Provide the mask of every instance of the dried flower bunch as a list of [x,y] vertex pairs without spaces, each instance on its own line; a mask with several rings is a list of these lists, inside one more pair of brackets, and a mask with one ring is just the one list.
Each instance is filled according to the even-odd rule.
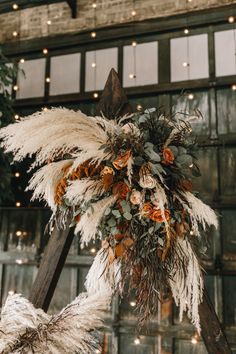
[[124,284],[128,282],[130,290],[134,290],[141,323],[157,311],[158,301],[167,292],[171,291],[176,303],[180,308],[180,318],[185,310],[200,332],[198,306],[202,299],[203,284],[200,266],[193,245],[200,242],[200,233],[209,225],[217,226],[217,219],[213,210],[196,197],[192,190],[192,177],[200,175],[194,153],[195,143],[188,116],[165,117],[159,110],[153,109],[121,118],[116,121],[110,121],[103,117],[88,117],[81,113],[63,109],[53,109],[49,111],[38,113],[2,130],[0,135],[3,139],[3,145],[8,152],[14,152],[16,160],[20,160],[27,155],[36,157],[33,166],[44,165],[34,174],[28,188],[34,190],[33,198],[45,199],[53,211],[52,221],[62,226],[69,215],[73,215],[72,225],[75,225],[75,232],[79,234],[82,246],[98,238],[102,241],[102,246],[96,257],[87,277],[86,285],[88,293],[99,291],[119,291],[124,295]]

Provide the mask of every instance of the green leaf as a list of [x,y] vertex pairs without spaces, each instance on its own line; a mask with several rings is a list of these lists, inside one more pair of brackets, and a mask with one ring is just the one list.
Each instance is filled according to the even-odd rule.
[[116,224],[116,220],[114,218],[110,218],[107,223],[109,223],[107,224],[111,227],[114,227]]
[[154,226],[153,226],[149,228],[148,231],[151,235],[154,231]]
[[126,212],[122,215],[124,216],[126,220],[131,220],[132,218],[132,214],[128,213],[130,212]]
[[179,146],[178,149],[178,154],[180,155],[188,153],[187,152],[186,148],[185,148],[181,146]]
[[193,160],[191,156],[187,154],[181,154],[183,155],[179,155],[176,159],[176,163],[177,163],[184,166],[190,166],[193,162]]
[[112,209],[108,208],[105,210],[104,216],[105,214],[106,216],[110,214],[111,210]]
[[120,212],[118,211],[120,210],[113,210],[112,213],[116,218],[120,218],[121,216]]
[[172,145],[170,146],[169,147],[173,153],[176,158],[177,156],[179,151],[177,147]]

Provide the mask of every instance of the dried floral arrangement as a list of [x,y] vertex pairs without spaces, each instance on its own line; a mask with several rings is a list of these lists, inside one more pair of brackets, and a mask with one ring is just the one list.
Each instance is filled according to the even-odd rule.
[[53,315],[49,315],[40,309],[35,309],[33,305],[26,299],[19,294],[9,295],[1,311],[0,332],[0,350],[1,354],[36,354],[49,353],[53,354],[64,353],[81,353],[88,354],[95,353],[96,350],[100,350],[98,329],[104,326],[101,319],[103,311],[107,310],[109,296],[103,293],[98,293],[89,296],[85,293],[78,296],[75,300],[64,308],[59,314]]
[[34,191],[32,199],[44,199],[53,210],[50,226],[55,223],[62,228],[69,218],[76,234],[80,235],[81,246],[97,239],[101,240],[101,247],[87,276],[86,285],[88,293],[104,292],[112,294],[117,291],[124,295],[124,284],[129,283],[129,289],[135,291],[136,302],[140,325],[157,311],[158,301],[167,292],[171,291],[176,303],[180,308],[180,320],[185,310],[199,332],[200,326],[198,307],[202,300],[203,284],[201,269],[196,252],[201,238],[201,231],[211,224],[217,227],[217,218],[213,210],[201,201],[192,190],[192,177],[200,175],[194,154],[195,142],[190,123],[192,117],[177,114],[167,118],[157,109],[151,109],[114,120],[109,120],[104,117],[89,117],[80,112],[63,109],[53,109],[48,111],[37,113],[1,130],[0,135],[6,152],[14,152],[14,160],[19,161],[28,156],[35,157],[32,168],[44,165],[36,171],[27,188]]

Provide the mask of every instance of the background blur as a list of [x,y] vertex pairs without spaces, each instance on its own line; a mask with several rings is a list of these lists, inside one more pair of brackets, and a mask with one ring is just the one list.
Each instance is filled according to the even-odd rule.
[[[222,0],[129,0],[27,1],[23,0],[9,1],[0,1],[0,48],[9,67],[18,66],[18,73],[12,84],[2,81],[2,89],[12,97],[13,110],[12,117],[16,119],[42,109],[59,106],[82,110],[85,114],[93,114],[111,67],[116,69],[134,111],[144,108],[165,106],[167,112],[176,111],[191,112],[198,108],[203,116],[193,127],[199,141],[199,164],[202,174],[195,184],[195,189],[199,191],[202,198],[217,210],[220,216],[220,229],[208,233],[209,250],[202,260],[206,270],[205,281],[217,313],[225,328],[234,354],[236,350],[236,159],[236,1]],[[9,197],[12,191],[13,197],[1,200],[0,215],[0,302],[4,302],[8,292],[21,292],[27,297],[36,274],[41,256],[47,240],[43,234],[44,228],[50,216],[50,211],[42,205],[30,203],[30,194],[23,192],[31,174],[27,173],[29,161],[13,166],[11,170],[11,186],[4,190]],[[135,300],[121,301],[115,298],[111,312],[107,314],[108,327],[104,339],[108,344],[103,353],[121,354],[125,353],[136,354],[206,354],[204,344],[195,335],[194,329],[186,318],[180,325],[178,321],[178,312],[171,300],[160,305],[160,312],[139,338],[135,332]],[[56,312],[68,303],[82,290],[86,274],[99,245],[93,245],[80,251],[78,239],[75,238],[50,307],[50,312]],[[3,180],[3,173],[0,169],[0,187]],[[0,115],[0,121],[4,122],[4,114]]]

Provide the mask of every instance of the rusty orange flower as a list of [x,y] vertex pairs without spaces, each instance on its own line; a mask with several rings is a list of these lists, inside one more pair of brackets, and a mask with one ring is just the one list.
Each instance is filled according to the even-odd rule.
[[150,219],[156,222],[160,222],[159,223],[166,221],[164,220],[169,221],[170,219],[170,211],[168,210],[164,210],[164,216],[163,213],[162,214],[161,210],[157,210],[154,209],[150,212],[149,217]]
[[173,153],[171,149],[169,148],[164,148],[163,152],[163,156],[164,160],[163,162],[168,165],[168,164],[172,164],[175,158]]
[[123,168],[127,166],[129,158],[130,158],[131,154],[131,150],[127,150],[125,153],[118,156],[114,162],[113,160],[113,165],[117,170],[121,170]]
[[127,195],[130,191],[130,190],[129,186],[124,182],[120,181],[115,184],[114,185],[112,189],[112,191],[113,195],[117,195],[119,199],[125,199]]

